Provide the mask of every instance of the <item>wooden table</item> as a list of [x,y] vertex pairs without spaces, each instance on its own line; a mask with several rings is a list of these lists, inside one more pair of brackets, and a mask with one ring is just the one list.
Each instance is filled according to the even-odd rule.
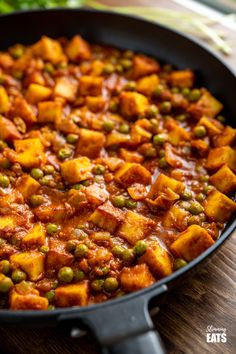
[[[205,268],[193,278],[189,279],[187,283],[170,294],[166,303],[161,309],[159,313],[152,318],[163,339],[169,353],[202,354],[208,353],[215,354],[231,354],[236,353],[236,287],[235,283],[236,277],[236,264],[235,260],[236,248],[236,239],[234,234],[221,249],[221,250]],[[13,354],[23,354],[27,353],[31,354],[70,354],[74,353],[87,354],[94,354],[99,353],[99,347],[95,340],[88,335],[78,340],[73,340],[53,329],[24,329],[16,327],[4,328],[0,328],[0,353]],[[206,330],[209,325],[216,327],[223,327],[227,329],[227,343],[214,344],[206,342]],[[145,5],[161,3],[176,8],[176,4],[172,5],[171,1],[141,0],[126,1],[123,4],[145,4]],[[236,66],[236,52],[234,49],[234,54],[228,59],[229,63]],[[121,4],[123,1],[110,1],[105,2],[111,4]],[[236,33],[230,33],[231,40],[236,40]]]

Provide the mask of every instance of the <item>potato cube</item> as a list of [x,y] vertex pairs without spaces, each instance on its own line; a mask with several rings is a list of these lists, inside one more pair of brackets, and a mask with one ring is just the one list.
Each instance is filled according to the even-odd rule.
[[33,178],[29,175],[25,174],[18,178],[16,186],[17,190],[22,194],[25,200],[29,199],[31,196],[31,195],[36,193],[41,186],[39,182],[38,182]]
[[181,231],[187,227],[187,217],[189,216],[189,212],[188,212],[184,209],[178,207],[174,205],[166,212],[166,213],[163,218],[163,226],[169,228],[176,228]]
[[137,81],[137,91],[142,94],[146,96],[152,96],[152,95],[154,91],[157,87],[159,83],[159,77],[155,74],[148,76],[142,78]]
[[124,220],[118,230],[117,235],[118,236],[124,239],[133,245],[138,241],[145,238],[146,237],[152,232],[155,227],[155,222],[151,219],[143,216],[143,215],[136,213],[132,211],[128,211],[125,216]]
[[231,147],[227,146],[223,146],[218,148],[210,149],[207,160],[206,164],[206,168],[210,170],[214,170],[219,168],[223,166],[225,164],[234,171],[236,171],[236,152]]
[[161,278],[170,275],[172,272],[172,259],[170,255],[159,243],[156,242],[149,245],[145,253],[141,258],[140,256],[139,262],[147,264],[151,271],[157,278]]
[[0,55],[0,67],[2,67],[4,69],[8,69],[12,67],[14,63],[14,61],[11,55],[7,53],[1,52]]
[[172,119],[168,119],[165,126],[169,133],[168,134],[168,139],[171,144],[176,146],[183,141],[187,141],[190,140],[190,133],[180,126],[179,125],[176,121]]
[[89,96],[87,97],[86,98],[86,104],[89,110],[95,113],[102,111],[103,111],[104,107],[105,107],[106,101],[102,96],[92,97],[94,96]]
[[141,264],[133,267],[127,267],[123,268],[120,274],[120,283],[122,288],[126,291],[131,292],[143,289],[151,285],[155,282],[155,280],[146,264]]
[[122,148],[120,150],[120,155],[123,160],[127,162],[143,163],[144,157],[142,155],[135,151],[130,151],[126,149]]
[[236,190],[236,175],[231,171],[227,165],[224,165],[213,175],[209,179],[212,184],[221,192],[225,194],[232,193]]
[[152,74],[159,72],[160,68],[159,63],[155,60],[151,58],[144,55],[135,55],[134,59],[133,60],[133,66],[131,74],[132,78],[135,79]]
[[26,123],[30,125],[31,124],[36,122],[37,121],[34,110],[32,108],[28,102],[24,99],[19,97],[17,97],[14,101],[12,109],[12,114],[13,112],[14,116],[18,116],[22,118]]
[[120,225],[124,218],[124,213],[120,210],[119,209],[114,207],[108,200],[107,202],[97,208],[90,217],[89,220],[100,227],[112,233],[116,230],[116,228]]
[[6,141],[12,141],[15,139],[21,139],[22,136],[21,135],[17,129],[14,123],[8,119],[2,116],[0,116],[0,139]]
[[59,96],[69,101],[73,101],[77,98],[76,97],[78,86],[76,81],[70,78],[64,77],[60,77],[62,78],[57,79],[56,84],[54,88],[54,96]]
[[57,201],[52,202],[51,204],[45,203],[36,208],[34,208],[34,213],[37,219],[43,222],[62,222],[67,216],[67,210],[64,203],[61,203]]
[[66,285],[58,287],[55,291],[55,295],[56,305],[59,307],[83,306],[87,305],[88,301],[89,290],[88,281],[83,281],[76,284],[74,284]]
[[33,227],[26,235],[22,240],[23,245],[32,246],[38,245],[36,246],[41,246],[45,244],[46,235],[45,230],[42,224],[40,223],[35,223]]
[[15,216],[5,215],[4,216],[0,216],[0,229],[1,231],[5,229],[12,229],[16,227],[17,225],[17,218]]
[[143,114],[147,111],[148,107],[148,99],[143,95],[139,93],[135,92],[122,92],[120,96],[120,104],[121,114],[127,117],[132,118],[136,117]]
[[66,161],[62,163],[61,164],[61,172],[63,177],[66,181],[67,182],[71,184],[74,184],[87,179],[91,179],[92,177],[91,171],[92,169],[92,165],[90,161],[87,157],[80,157],[75,159]]
[[205,91],[197,102],[190,105],[189,111],[194,118],[199,119],[203,116],[207,116],[208,117],[213,118],[222,110],[223,106],[216,98],[212,96],[210,92],[206,91]]
[[100,187],[99,185],[94,184],[89,186],[88,186],[85,191],[86,196],[89,203],[90,203],[94,206],[97,206],[103,203],[107,200],[109,195],[105,188]]
[[29,280],[34,281],[36,281],[43,277],[44,269],[44,265],[45,255],[42,253],[34,251],[30,251],[32,252],[26,252],[15,254],[11,256],[10,257],[10,262],[14,270],[15,269],[20,267],[20,268],[28,274]]
[[[103,247],[97,247],[97,248],[89,250],[87,258],[88,258],[88,264],[93,268],[96,266],[102,267],[104,264],[104,266],[111,260],[113,256],[111,252],[107,249]],[[109,233],[105,233],[105,234],[109,234],[110,235]],[[104,232],[103,233],[104,235]]]
[[185,231],[180,234],[176,240],[171,244],[170,249],[172,253],[176,256],[184,259],[189,262],[198,256],[207,249],[214,244],[214,241],[207,231],[203,228],[197,225],[190,225]]
[[125,145],[131,141],[131,138],[129,134],[124,134],[114,131],[116,132],[111,132],[107,135],[106,142],[106,147],[107,147],[115,145]]
[[32,83],[28,88],[26,93],[26,97],[27,101],[33,104],[35,104],[39,102],[47,99],[51,96],[52,92],[52,91],[50,88],[40,85]]
[[180,71],[175,71],[171,72],[168,78],[168,79],[170,83],[173,87],[186,88],[190,88],[193,86],[194,82],[194,73],[190,70],[178,70]]
[[115,180],[121,184],[125,187],[129,186],[134,183],[138,183],[148,185],[151,181],[151,175],[149,171],[144,167],[140,164],[136,163],[125,162],[127,163],[123,164],[115,174]]
[[102,77],[86,76],[87,75],[80,77],[79,94],[83,96],[100,96],[102,93],[103,79]]
[[210,137],[215,137],[213,136],[217,135],[221,134],[224,127],[220,122],[213,118],[203,117],[199,120],[197,126],[204,126],[206,129]]
[[41,297],[38,290],[34,288],[27,283],[26,282],[22,282],[18,284],[11,290],[9,299],[10,301],[10,308],[13,310],[46,310],[48,307],[48,299],[45,297]]
[[40,139],[36,138],[32,138],[34,139],[15,140],[14,142],[14,146],[17,154],[16,155],[16,159],[23,167],[28,168],[36,167],[41,165],[45,163],[46,161],[46,157],[44,151],[44,147]]
[[62,47],[58,41],[50,38],[46,36],[43,36],[33,47],[33,52],[37,55],[44,59],[44,60],[52,62],[53,64],[57,64],[62,61],[65,60],[65,56],[63,53]]
[[56,124],[60,124],[62,117],[62,106],[60,102],[51,101],[48,101],[44,102],[40,102],[38,105],[38,121],[44,123],[51,122]]
[[229,219],[236,209],[236,203],[232,200],[222,193],[215,190],[210,193],[205,201],[204,205],[205,213],[208,217],[209,219],[214,221],[217,222],[225,222],[229,220]]
[[47,253],[46,262],[46,267],[50,269],[54,269],[58,270],[62,267],[64,266],[68,266],[72,263],[74,258],[73,255],[66,250],[66,246],[65,242],[62,241],[57,239],[52,239],[52,237],[49,241],[49,252]]
[[218,147],[224,146],[231,145],[235,142],[236,136],[236,130],[229,126],[226,126],[223,131],[222,131],[220,135],[216,136],[214,140],[214,144],[217,148]]
[[148,195],[148,198],[154,199],[159,195],[157,194],[163,193],[168,189],[172,190],[175,193],[179,195],[182,193],[185,188],[184,184],[181,182],[167,176],[163,174],[160,174],[152,185]]
[[77,62],[81,60],[87,60],[91,58],[91,50],[89,44],[78,35],[75,35],[68,44],[65,50],[66,53],[69,59],[74,62]]
[[10,107],[10,104],[8,95],[4,87],[2,86],[0,86],[0,111],[1,115],[3,113],[9,112],[8,111]]
[[105,135],[101,132],[99,132],[87,129],[80,129],[79,141],[78,142],[76,148],[76,156],[80,155],[84,155],[89,157],[90,158],[95,158],[99,156],[102,148],[104,147],[105,143]]

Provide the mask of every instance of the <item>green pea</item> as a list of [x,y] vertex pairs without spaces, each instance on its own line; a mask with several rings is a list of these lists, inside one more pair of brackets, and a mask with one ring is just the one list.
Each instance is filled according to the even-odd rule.
[[192,225],[195,224],[200,225],[201,223],[201,219],[200,221],[199,215],[193,215],[189,217],[187,221],[188,225]]
[[171,112],[172,107],[171,102],[167,101],[165,101],[161,103],[160,106],[160,112],[163,114],[167,114]]
[[0,187],[2,188],[6,188],[10,185],[10,181],[8,177],[4,175],[0,175]]
[[125,198],[122,196],[115,196],[112,198],[112,202],[115,207],[121,208],[125,206]]
[[7,143],[1,140],[0,141],[0,151],[2,151],[7,147]]
[[130,131],[130,126],[128,124],[124,123],[120,125],[119,128],[119,132],[123,134],[128,134]]
[[58,63],[57,67],[60,69],[66,69],[68,66],[67,62],[61,62],[59,63]]
[[49,303],[53,302],[55,297],[55,290],[51,290],[47,292],[44,294],[44,298],[45,296],[47,298]]
[[9,292],[9,291],[13,286],[14,285],[11,279],[12,278],[7,277],[3,275],[4,276],[0,277],[0,293],[5,293]]
[[104,280],[100,279],[97,279],[93,281],[92,280],[91,285],[92,289],[96,292],[99,292],[103,290]]
[[154,128],[157,128],[159,124],[159,122],[156,118],[152,118],[151,120],[150,118],[150,122]]
[[169,166],[168,162],[167,162],[165,157],[163,157],[159,159],[159,167],[163,169],[165,169],[169,167]]
[[117,64],[115,70],[116,68],[116,72],[121,73],[123,73],[124,70],[121,64]]
[[185,200],[189,200],[192,199],[192,192],[188,190],[186,190],[181,194],[181,198]]
[[11,275],[11,277],[14,283],[19,283],[24,280],[26,280],[27,276],[26,273],[19,269],[17,269],[13,271]]
[[105,121],[103,124],[103,128],[106,132],[110,132],[112,131],[114,127],[114,123],[111,121]]
[[179,204],[180,207],[186,210],[188,210],[190,206],[190,203],[185,201],[181,201]]
[[11,167],[11,163],[10,162],[7,158],[3,158],[0,163],[0,166],[5,169],[9,169]]
[[40,206],[41,205],[45,202],[45,198],[41,195],[32,195],[29,200],[31,205],[34,207]]
[[186,121],[187,117],[187,115],[185,114],[181,114],[175,117],[177,121],[182,122]]
[[15,79],[20,80],[23,78],[24,73],[21,71],[14,71],[12,74],[12,75]]
[[52,64],[50,63],[45,63],[44,67],[44,71],[45,71],[50,74],[52,74],[54,72],[54,68]]
[[104,284],[104,290],[108,292],[113,292],[118,288],[119,284],[117,279],[113,277],[109,277],[105,279]]
[[154,147],[150,147],[146,149],[144,155],[145,153],[145,157],[156,157],[157,153],[155,148]]
[[47,309],[47,310],[51,310],[49,311],[54,310],[55,310],[55,306],[53,305],[49,305]]
[[82,184],[76,184],[72,186],[72,189],[79,190],[84,187],[83,186]]
[[11,50],[11,54],[14,59],[18,59],[24,54],[24,50],[23,47],[19,46],[16,47]]
[[171,90],[172,93],[175,94],[179,93],[180,91],[181,90],[177,87],[172,87]]
[[198,100],[199,100],[199,99],[201,96],[201,91],[198,89],[194,89],[192,90],[191,90],[188,96],[189,101],[194,102]]
[[69,252],[74,252],[75,249],[77,244],[76,244],[75,240],[69,240],[68,242],[67,240],[66,246],[66,250]]
[[203,182],[208,182],[209,180],[209,176],[207,175],[203,175],[205,176],[200,176],[200,181]]
[[202,193],[198,193],[196,196],[196,200],[199,202],[203,202],[205,198],[205,195]]
[[151,105],[149,108],[147,113],[150,118],[152,118],[156,117],[156,116],[158,113],[158,109],[155,105]]
[[118,111],[119,107],[119,105],[117,101],[114,100],[110,102],[109,105],[109,109],[112,113],[116,113]]
[[128,263],[132,263],[135,257],[134,253],[132,249],[124,249],[123,253],[122,254],[122,258],[124,262]]
[[54,173],[55,171],[54,167],[51,165],[45,165],[43,169],[43,170],[46,175],[50,175]]
[[133,249],[135,254],[138,256],[142,256],[146,251],[147,249],[147,245],[145,241],[141,240],[138,240]]
[[203,126],[196,126],[194,129],[194,135],[199,138],[201,138],[205,137],[207,132],[205,127]]
[[182,94],[184,97],[188,97],[190,93],[190,89],[188,88],[183,88],[182,90]]
[[10,263],[8,260],[4,260],[0,261],[0,273],[6,274],[5,275],[9,273],[11,268]]
[[60,160],[64,160],[72,155],[72,153],[71,149],[67,148],[61,148],[58,152],[58,157]]
[[53,181],[53,177],[50,175],[46,175],[39,179],[40,184],[45,186],[49,186]]
[[113,73],[115,70],[115,69],[114,65],[110,63],[106,63],[104,66],[103,71],[104,74],[108,74],[108,75]]
[[105,167],[103,165],[99,164],[98,164],[94,166],[92,172],[96,175],[101,175],[105,173]]
[[178,259],[175,259],[174,264],[174,270],[177,270],[187,265],[187,263],[184,259],[180,258],[176,258]]
[[219,115],[215,118],[221,123],[224,124],[226,121],[225,117],[221,116],[223,115]]
[[88,180],[83,180],[85,181],[81,181],[81,183],[82,185],[87,187],[88,186],[90,185],[90,181]]
[[122,59],[121,58],[120,63],[125,70],[127,70],[131,68],[132,66],[132,60],[128,59]]
[[72,144],[76,143],[78,139],[78,136],[75,134],[68,134],[66,138],[67,143]]
[[188,210],[190,212],[194,215],[197,215],[203,212],[204,210],[200,203],[196,202],[198,201],[195,201],[191,202],[189,207]]
[[49,247],[46,245],[42,245],[40,248],[40,252],[45,253],[45,254],[49,252]]
[[124,250],[124,248],[118,245],[116,245],[112,248],[112,252],[115,257],[122,258]]
[[153,143],[156,145],[162,145],[165,141],[166,143],[167,138],[165,134],[156,134],[158,135],[154,135],[153,139]]
[[31,173],[30,173],[33,178],[37,180],[43,177],[44,175],[43,171],[41,169],[37,168],[33,168],[31,171]]
[[213,190],[215,188],[211,185],[206,185],[208,186],[204,186],[203,189],[203,193],[207,195],[207,194]]
[[56,224],[50,223],[48,223],[46,227],[47,234],[51,235],[58,232],[59,228]]
[[158,154],[160,158],[165,157],[165,150],[164,149],[160,149],[158,153]]
[[164,91],[164,87],[160,85],[158,85],[154,90],[152,95],[153,95],[154,98],[158,98],[161,97]]
[[126,50],[123,54],[123,57],[126,58],[130,59],[134,56],[134,52],[130,50]]
[[79,270],[75,270],[74,273],[74,277],[75,281],[82,281],[85,277],[85,273],[81,270],[77,269]]
[[52,284],[52,289],[56,289],[58,287],[59,283],[57,279],[55,279]]
[[101,270],[103,274],[103,275],[107,275],[110,271],[110,268],[105,266],[106,267],[102,267]]
[[61,268],[58,273],[58,278],[60,282],[64,282],[68,283],[72,281],[74,276],[74,273],[71,267],[70,267],[65,266]]
[[77,245],[74,252],[74,256],[77,258],[81,258],[86,256],[88,252],[88,247],[84,244],[79,244],[81,245]]
[[137,208],[137,202],[132,200],[126,200],[125,203],[125,207],[129,209],[133,209]]
[[163,71],[167,73],[171,73],[173,70],[173,69],[172,65],[168,64],[165,64],[163,67]]
[[136,82],[134,81],[129,81],[129,83],[128,81],[124,87],[125,90],[128,91],[135,91],[136,89]]

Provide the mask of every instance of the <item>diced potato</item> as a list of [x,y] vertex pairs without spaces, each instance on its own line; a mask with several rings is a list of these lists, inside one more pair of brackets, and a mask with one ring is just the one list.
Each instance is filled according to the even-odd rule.
[[145,253],[139,260],[139,262],[147,264],[151,271],[156,277],[161,278],[170,275],[172,272],[172,259],[170,255],[159,243],[155,242],[155,244],[153,241],[153,243],[149,245]]
[[17,190],[22,194],[25,200],[29,199],[31,196],[32,195],[36,193],[41,186],[39,182],[38,182],[33,178],[29,175],[25,174],[18,178],[16,186]]
[[209,118],[204,116],[204,117],[201,118],[198,123],[197,126],[204,126],[206,129],[210,137],[215,137],[213,136],[217,135],[221,134],[224,128],[224,127],[220,122],[213,118]]
[[121,114],[127,117],[133,118],[146,112],[148,108],[148,99],[143,95],[139,93],[135,92],[122,92],[120,96],[120,106]]
[[124,164],[123,160],[117,157],[105,157],[107,158],[102,158],[102,163],[106,165],[110,171],[114,172],[116,170]]
[[168,134],[168,139],[171,144],[176,146],[183,141],[187,141],[190,140],[190,133],[180,126],[179,125],[176,121],[172,119],[168,119],[166,122],[165,126],[169,133]]
[[197,102],[190,105],[189,111],[194,118],[199,119],[203,116],[204,116],[212,118],[216,117],[218,113],[222,110],[223,106],[216,98],[212,96],[210,92],[206,91],[205,91]]
[[34,139],[15,140],[14,142],[14,146],[17,154],[16,155],[16,159],[23,167],[28,168],[36,167],[41,165],[45,163],[46,161],[46,157],[44,151],[44,147],[41,141],[37,138],[32,138]]
[[88,264],[93,268],[96,266],[102,267],[104,264],[104,266],[111,260],[113,256],[111,252],[107,249],[103,247],[97,247],[97,248],[89,250],[87,258],[88,258]]
[[126,149],[122,148],[120,150],[120,154],[121,158],[127,162],[142,163],[144,159],[144,157],[142,155],[135,151],[130,151]]
[[90,217],[89,220],[100,227],[112,233],[114,232],[116,228],[120,225],[124,218],[124,213],[120,210],[119,209],[114,207],[108,200],[107,202],[97,208]]
[[54,88],[54,96],[59,96],[69,101],[73,101],[77,98],[76,97],[78,86],[76,81],[70,78],[66,77],[61,77],[57,79],[56,84]]
[[49,241],[49,252],[47,253],[46,264],[47,269],[54,269],[58,270],[62,267],[64,266],[68,266],[72,263],[74,258],[73,255],[66,250],[66,244],[60,240],[51,238]]
[[229,219],[236,209],[236,203],[221,192],[215,190],[210,193],[205,201],[204,205],[205,213],[208,217],[209,219],[214,221],[217,222],[225,222],[229,220]]
[[214,241],[207,231],[203,228],[197,225],[191,225],[183,232],[178,236],[177,240],[172,243],[170,247],[171,252],[177,257],[185,259],[186,261],[190,261],[198,256],[207,249],[214,244]]
[[236,130],[229,126],[226,126],[222,132],[221,133],[221,134],[215,137],[214,142],[215,146],[218,147],[224,146],[231,145],[235,142],[236,136]]
[[44,102],[40,102],[38,105],[38,121],[44,123],[51,122],[56,124],[60,124],[62,117],[62,106],[60,102],[51,101],[48,101]]
[[61,164],[61,172],[63,177],[66,181],[67,182],[71,184],[74,184],[87,179],[91,179],[92,177],[91,171],[92,169],[92,165],[90,161],[87,157],[80,157],[75,159],[66,161],[62,163]]
[[136,213],[132,211],[128,211],[125,216],[125,218],[117,233],[118,236],[124,239],[133,245],[139,240],[143,239],[149,235],[153,230],[154,229],[156,224],[155,223],[152,219],[143,216],[143,215]]
[[8,95],[4,87],[2,86],[0,86],[0,113],[4,113],[8,112],[9,108],[10,108],[10,104]]
[[225,194],[232,193],[236,190],[236,176],[230,169],[227,165],[224,165],[213,175],[210,177],[209,181],[221,192]]
[[87,76],[85,75],[80,78],[79,92],[81,96],[99,96],[102,94],[103,78],[101,77]]
[[90,59],[91,55],[91,50],[89,44],[78,35],[75,35],[68,44],[65,50],[66,53],[70,60],[74,62],[77,62],[81,60],[86,60]]
[[0,116],[0,139],[6,141],[11,141],[15,139],[21,139],[22,136],[21,135],[17,129],[14,123],[8,119],[2,116]]
[[83,306],[87,305],[88,301],[89,290],[88,281],[83,281],[76,284],[74,284],[66,285],[58,287],[55,291],[55,295],[56,305],[59,307]]
[[31,281],[36,281],[42,278],[43,277],[44,269],[44,264],[45,256],[43,253],[34,251],[26,252],[15,254],[10,257],[10,262],[14,270],[15,269],[19,267],[24,271],[26,272],[28,276]]
[[151,58],[144,55],[135,55],[134,59],[133,60],[133,66],[131,74],[132,78],[135,79],[152,74],[159,72],[160,68],[159,63],[155,60]]
[[52,202],[51,204],[45,203],[36,208],[34,208],[34,213],[37,219],[43,222],[61,222],[68,216],[67,214],[67,210],[64,203],[61,203],[57,201]]
[[12,229],[17,226],[17,218],[13,215],[14,216],[8,215],[4,215],[6,216],[0,216],[0,230],[8,229]]
[[151,175],[149,171],[144,167],[140,164],[136,163],[125,162],[127,163],[123,164],[115,174],[115,180],[121,184],[126,187],[129,186],[134,183],[138,183],[148,185],[151,181]]
[[95,158],[99,156],[100,154],[101,149],[104,147],[105,143],[105,137],[104,133],[91,130],[87,129],[80,129],[79,141],[78,142],[76,148],[76,156],[80,155],[84,155],[89,157],[90,158]]
[[190,70],[178,70],[180,71],[175,71],[171,72],[168,78],[168,79],[170,83],[173,87],[186,88],[190,88],[193,86],[194,82],[194,73]]
[[33,47],[33,52],[45,60],[52,62],[53,64],[57,64],[65,59],[65,55],[63,53],[62,47],[58,41],[50,38],[46,36],[43,36]]
[[181,182],[167,176],[163,174],[160,174],[152,185],[148,195],[148,198],[155,199],[158,195],[159,194],[164,192],[168,189],[172,190],[175,193],[179,195],[182,193],[185,188],[184,184]]
[[141,200],[145,199],[145,198],[147,194],[146,188],[145,186],[141,184],[136,183],[131,186],[132,187],[127,188],[127,190],[130,196],[133,200]]
[[[139,119],[132,125],[131,130],[131,138],[132,144],[137,145],[141,143],[149,142],[150,141],[152,137],[152,133],[149,131],[147,130],[151,128],[145,126],[145,124],[141,124],[147,119]],[[150,123],[149,120],[148,123]]]
[[209,143],[207,141],[200,139],[195,139],[197,140],[192,140],[191,142],[191,146],[196,150],[197,150],[198,153],[203,156],[204,155],[208,152],[209,148]]
[[151,96],[157,87],[159,83],[159,77],[155,74],[148,76],[142,78],[137,81],[137,91],[142,94],[146,96]]
[[0,67],[4,68],[2,69],[7,69],[11,68],[14,63],[14,62],[11,56],[7,53],[1,52],[0,55]]
[[36,246],[41,246],[45,244],[46,235],[45,230],[42,224],[40,223],[35,223],[33,227],[22,240],[22,242],[24,245],[31,246],[38,245]]
[[142,264],[132,267],[127,267],[123,268],[120,274],[120,283],[122,288],[126,291],[131,292],[143,289],[153,284],[155,280],[146,264]]
[[105,107],[106,101],[102,96],[92,97],[94,96],[89,96],[87,97],[86,98],[86,104],[89,110],[95,113],[102,111],[103,111],[104,107]]
[[36,118],[35,113],[30,105],[25,99],[18,97],[14,100],[13,108],[13,112],[14,116],[18,116],[22,118],[26,123],[30,125],[30,124],[35,123],[37,119]]
[[52,93],[52,90],[49,88],[38,84],[32,83],[28,88],[26,93],[26,97],[27,101],[33,104],[35,104],[41,101],[49,99]]
[[131,141],[131,138],[129,134],[124,134],[114,131],[116,132],[111,132],[107,135],[106,142],[106,147],[112,146],[115,145],[120,145],[128,143]]
[[164,226],[168,228],[177,228],[178,230],[182,230],[186,228],[187,226],[187,218],[189,214],[186,210],[173,205],[166,213],[163,218],[163,226]]
[[27,283],[27,285],[26,282],[22,282],[18,284],[11,290],[9,299],[10,301],[10,308],[13,310],[46,310],[48,307],[48,299],[45,297],[41,297],[38,290],[34,288]]
[[236,152],[231,147],[227,146],[223,146],[218,148],[210,149],[207,160],[206,164],[206,168],[210,170],[214,170],[219,168],[223,166],[225,164],[234,171],[236,171]]
[[68,192],[68,194],[67,203],[71,205],[72,206],[77,209],[81,207],[86,203],[87,205],[87,199],[85,193],[86,192],[82,190],[70,189]]
[[155,212],[159,209],[163,209],[166,210],[170,208],[180,197],[179,194],[175,193],[173,190],[168,187],[167,188],[159,193],[154,199],[150,199],[148,195],[147,196],[146,201],[150,209],[154,212]]
[[109,195],[107,191],[103,188],[98,185],[94,184],[89,186],[88,186],[85,191],[86,196],[89,203],[90,203],[94,206],[97,206],[103,203],[107,200]]

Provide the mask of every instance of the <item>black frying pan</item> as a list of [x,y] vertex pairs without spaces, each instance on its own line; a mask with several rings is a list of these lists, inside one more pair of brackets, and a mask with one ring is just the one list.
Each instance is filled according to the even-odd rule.
[[[89,41],[108,44],[119,47],[144,52],[164,61],[175,64],[179,68],[190,68],[196,72],[200,84],[204,85],[225,104],[225,114],[229,119],[228,124],[234,125],[233,119],[236,115],[235,93],[236,89],[236,77],[232,70],[214,54],[195,41],[177,32],[156,24],[132,17],[106,12],[100,12],[85,10],[58,9],[17,13],[9,15],[0,16],[0,49],[2,50],[17,42],[30,44],[36,41],[44,34],[54,37],[66,36],[70,37],[78,32]],[[186,266],[148,288],[105,303],[79,308],[57,309],[53,311],[20,311],[0,310],[0,323],[11,324],[39,325],[43,326],[58,325],[70,331],[73,336],[80,333],[80,329],[91,330],[99,341],[103,349],[103,353],[124,354],[160,354],[165,352],[159,336],[155,330],[148,310],[155,305],[159,305],[165,293],[182,282],[184,277],[197,271],[198,267],[204,265],[230,235],[236,227],[236,219],[231,219],[221,236],[214,245]]]

